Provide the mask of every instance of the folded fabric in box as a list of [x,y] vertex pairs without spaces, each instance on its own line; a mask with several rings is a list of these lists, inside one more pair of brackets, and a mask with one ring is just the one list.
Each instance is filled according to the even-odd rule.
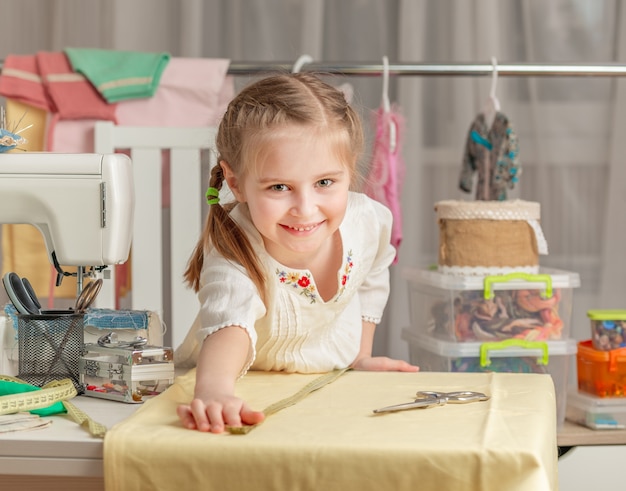
[[126,310],[102,309],[89,309],[85,314],[85,325],[93,326],[99,329],[117,329],[121,328],[130,329],[147,329],[150,321],[150,315],[149,311]]
[[99,337],[108,331],[115,330],[117,336],[120,341],[131,341],[138,337],[145,337],[150,345],[158,346],[162,346],[164,330],[160,317],[156,312],[150,311],[128,310],[98,309],[90,309],[86,312],[85,319],[85,343],[97,343]]

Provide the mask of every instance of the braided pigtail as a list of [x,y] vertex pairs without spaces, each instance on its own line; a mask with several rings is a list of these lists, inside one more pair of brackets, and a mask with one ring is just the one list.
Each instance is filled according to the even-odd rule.
[[219,253],[226,258],[243,265],[249,272],[251,278],[264,298],[264,275],[248,238],[230,216],[230,212],[236,203],[220,204],[218,195],[223,186],[224,178],[223,168],[219,164],[212,167],[207,198],[210,207],[203,232],[188,262],[184,277],[189,286],[196,292],[200,289],[200,277],[204,261],[204,255],[210,245],[214,246]]

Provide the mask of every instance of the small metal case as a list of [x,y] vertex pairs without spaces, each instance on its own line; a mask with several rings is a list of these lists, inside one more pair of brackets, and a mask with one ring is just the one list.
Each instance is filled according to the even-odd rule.
[[147,398],[157,395],[162,392],[172,384],[174,380],[173,350],[168,347],[142,346],[114,347],[102,346],[95,343],[85,344],[85,352],[79,361],[80,381],[84,389],[84,395],[128,403],[142,403]]

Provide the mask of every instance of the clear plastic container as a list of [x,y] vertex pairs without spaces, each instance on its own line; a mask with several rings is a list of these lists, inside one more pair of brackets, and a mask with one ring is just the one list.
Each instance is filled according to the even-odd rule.
[[528,341],[511,339],[494,342],[470,342],[460,343],[440,340],[424,334],[417,334],[405,327],[401,337],[409,343],[410,362],[419,366],[421,371],[444,372],[494,372],[517,373],[545,373],[552,377],[555,386],[558,426],[562,425],[565,418],[565,409],[568,375],[573,356],[577,350],[576,341],[572,339],[556,341]]
[[414,333],[426,334],[438,339],[460,342],[495,341],[512,338],[517,339],[546,341],[566,339],[570,336],[573,290],[581,285],[578,273],[542,268],[538,274],[523,273],[489,276],[458,276],[441,273],[435,270],[406,268],[403,272],[408,282],[411,328]]
[[586,313],[590,319],[591,327],[591,338],[593,346],[596,350],[611,350],[626,347],[626,310],[590,310]]
[[626,428],[626,399],[622,398],[602,398],[574,390],[570,390],[567,395],[566,418],[568,420],[588,427],[592,429],[605,429],[609,430],[614,429],[622,429]]

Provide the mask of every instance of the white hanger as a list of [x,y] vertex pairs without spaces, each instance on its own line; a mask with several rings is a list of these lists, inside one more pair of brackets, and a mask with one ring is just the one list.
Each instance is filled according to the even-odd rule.
[[500,104],[496,94],[498,74],[497,61],[495,57],[491,58],[493,68],[490,95],[488,100],[482,113],[485,115],[487,126],[489,129],[493,123],[496,114],[500,109]]
[[314,61],[312,57],[311,56],[307,54],[303,54],[297,59],[292,68],[292,73],[299,73],[304,65],[310,63]]
[[[383,109],[386,114],[389,114],[390,110],[390,103],[388,94],[389,76],[389,64],[387,56],[383,56],[383,82],[382,99]],[[390,143],[390,151],[393,152],[395,151],[397,142],[397,130],[395,122],[390,120],[389,133]]]

